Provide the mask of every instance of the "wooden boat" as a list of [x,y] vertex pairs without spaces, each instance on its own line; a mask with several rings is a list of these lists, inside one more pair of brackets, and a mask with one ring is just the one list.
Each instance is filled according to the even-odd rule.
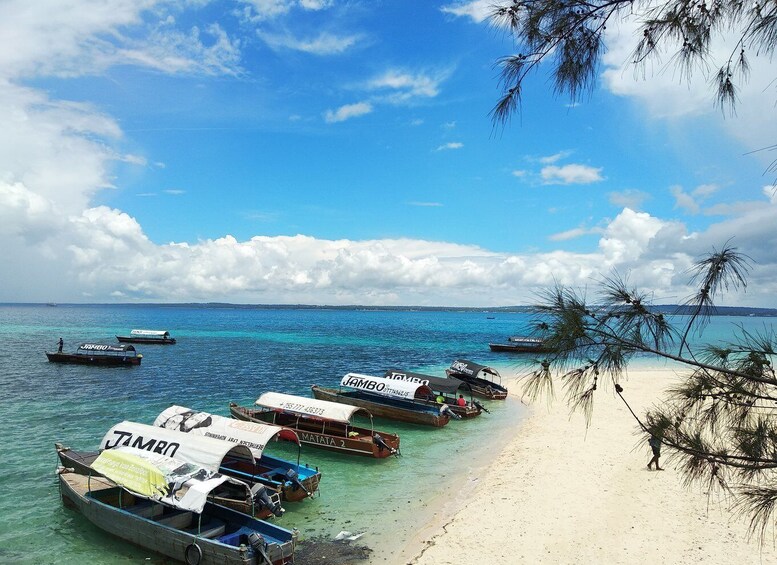
[[[152,428],[141,423],[128,427],[114,426],[111,430],[119,430],[123,435],[126,430],[134,432],[133,437],[138,441],[128,442],[126,446],[142,447],[149,450],[160,449],[168,454],[174,454],[184,461],[207,468],[212,472],[217,471],[222,460],[229,454],[246,459],[252,457],[249,449],[244,446],[239,446],[211,438],[204,438],[204,441],[187,441],[182,445],[173,434],[164,434],[161,438],[155,435],[138,436],[138,431],[143,432],[144,428]],[[261,483],[244,481],[249,484],[250,490],[247,497],[244,489],[235,489],[231,483],[226,483],[210,493],[211,501],[258,518],[266,518],[283,515],[280,492]],[[61,465],[83,475],[97,474],[92,465],[102,451],[77,451],[56,442],[55,446]],[[129,422],[123,424],[135,424]]]
[[341,381],[339,389],[321,387],[314,384],[312,391],[315,398],[322,400],[355,406],[369,410],[374,416],[406,422],[441,427],[447,424],[451,419],[450,412],[427,404],[423,400],[431,397],[433,393],[428,386],[416,383],[412,383],[353,373],[348,373]]
[[132,329],[129,336],[116,336],[118,341],[124,343],[158,344],[176,344],[176,339],[170,336],[169,331],[159,330]]
[[91,475],[78,474],[62,467],[59,471],[60,494],[64,505],[78,511],[100,529],[146,549],[189,564],[208,565],[236,564],[247,565],[281,565],[293,563],[296,537],[291,531],[251,517],[226,507],[208,502],[210,490],[229,482],[239,486],[239,482],[197,466],[158,454],[130,448],[123,447],[103,452],[94,462]]
[[133,345],[110,345],[104,344],[82,343],[74,353],[52,352],[45,352],[49,362],[85,364],[109,366],[123,366],[140,365],[143,354],[137,353]]
[[306,465],[300,465],[300,448],[296,464],[277,457],[267,455],[264,451],[269,442],[276,438],[293,442],[301,447],[300,439],[294,430],[264,423],[245,422],[180,406],[171,406],[160,414],[153,424],[159,428],[209,438],[215,437],[231,443],[246,446],[251,452],[251,458],[227,454],[219,466],[220,472],[254,483],[259,482],[279,491],[283,499],[290,501],[298,501],[310,496],[317,490],[321,477],[319,470]]
[[510,336],[507,343],[489,343],[489,347],[491,351],[500,352],[525,353],[545,353],[553,351],[542,338],[515,336]]
[[508,390],[501,383],[501,376],[496,369],[489,367],[477,364],[467,360],[455,360],[446,372],[447,376],[457,378],[469,384],[474,395],[494,400],[504,400],[507,396]]
[[261,395],[254,404],[259,408],[242,407],[230,402],[230,412],[233,418],[253,422],[268,423],[293,429],[303,444],[340,453],[382,458],[398,453],[400,440],[397,434],[375,431],[373,425],[369,428],[354,426],[350,420],[357,413],[363,413],[372,420],[372,414],[364,408],[274,392],[268,392]]
[[[453,377],[443,378],[405,371],[392,369],[385,372],[384,378],[419,383],[429,386],[433,393],[433,398],[422,400],[427,404],[441,408],[443,404],[448,406],[452,412],[460,418],[468,419],[479,416],[485,410],[484,406],[472,398],[471,385]],[[467,391],[469,398],[468,403],[462,393]],[[461,397],[463,405],[458,403]]]

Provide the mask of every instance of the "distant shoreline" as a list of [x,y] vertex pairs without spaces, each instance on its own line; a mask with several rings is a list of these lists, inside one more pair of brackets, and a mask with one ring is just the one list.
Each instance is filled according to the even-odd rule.
[[[1,307],[106,307],[139,308],[147,307],[216,309],[271,310],[332,310],[373,311],[466,312],[478,312],[494,314],[532,313],[532,306],[474,307],[439,306],[383,306],[361,305],[320,305],[298,304],[249,304],[214,302],[164,303],[151,302],[147,303],[104,303],[0,302]],[[718,306],[708,312],[709,316],[732,316],[777,317],[777,308]],[[655,305],[650,307],[652,311],[669,315],[689,315],[693,309],[687,305]]]

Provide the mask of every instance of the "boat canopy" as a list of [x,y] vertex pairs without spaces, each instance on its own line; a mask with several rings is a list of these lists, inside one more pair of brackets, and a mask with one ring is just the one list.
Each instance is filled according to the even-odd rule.
[[208,494],[218,486],[226,482],[242,485],[250,492],[248,485],[242,481],[208,470],[204,467],[160,454],[135,448],[123,446],[103,451],[91,465],[93,469],[133,494],[177,508],[201,513],[206,503]]
[[167,430],[174,430],[178,432],[185,432],[206,438],[214,438],[247,447],[255,459],[259,461],[267,444],[276,436],[300,444],[299,439],[295,431],[275,425],[243,421],[212,414],[174,405],[163,411],[154,422],[154,426]]
[[390,379],[353,373],[349,373],[341,379],[341,386],[355,388],[361,390],[395,398],[412,399],[419,395],[432,396],[432,391],[428,386],[423,384]]
[[501,376],[497,370],[493,368],[475,363],[467,360],[456,360],[451,365],[450,369],[453,373],[457,373],[474,378],[481,378],[489,380],[497,378],[501,381]]
[[134,329],[129,333],[133,337],[157,338],[161,339],[170,338],[170,335],[168,331],[158,330]]
[[458,379],[452,377],[446,378],[437,377],[411,372],[393,369],[386,371],[384,377],[388,379],[417,383],[428,386],[432,391],[446,393],[454,393],[461,387],[471,391],[470,385]]
[[128,344],[112,345],[104,344],[82,343],[78,348],[76,352],[77,354],[86,355],[91,355],[105,353],[133,353],[136,351],[134,346]]
[[336,421],[347,424],[350,420],[354,413],[362,411],[371,417],[370,413],[366,409],[328,401],[272,392],[263,393],[256,401],[255,404],[262,407],[290,412],[301,415]]
[[508,341],[512,343],[518,343],[537,346],[541,346],[546,342],[543,338],[527,336],[508,336]]
[[218,471],[224,458],[228,455],[247,460],[254,461],[252,453],[248,447],[220,439],[195,435],[153,426],[127,421],[123,421],[110,429],[104,437],[99,448],[103,450],[109,450],[121,446],[128,446],[178,459],[204,467],[213,472]]

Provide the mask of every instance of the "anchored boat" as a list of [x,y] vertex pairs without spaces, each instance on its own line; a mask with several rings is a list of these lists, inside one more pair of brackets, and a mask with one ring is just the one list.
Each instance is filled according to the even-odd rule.
[[375,431],[373,426],[366,428],[353,425],[351,419],[356,413],[362,413],[372,421],[372,414],[365,408],[328,401],[272,392],[268,392],[261,395],[255,402],[256,408],[242,407],[230,402],[230,412],[234,419],[267,423],[294,429],[302,443],[307,445],[341,453],[381,458],[398,453],[400,440],[397,434]]
[[471,386],[472,393],[478,396],[494,400],[504,400],[507,396],[508,390],[501,383],[501,376],[496,369],[466,360],[455,360],[446,372],[447,376],[457,378],[467,383]]
[[[468,419],[478,416],[484,411],[489,412],[483,405],[472,397],[471,385],[454,377],[442,378],[406,371],[393,369],[386,371],[384,378],[418,383],[426,385],[431,389],[434,395],[432,399],[422,400],[427,404],[441,408],[443,404],[448,406],[452,412],[460,418]],[[467,393],[469,401],[464,398],[463,392]]]
[[125,366],[137,365],[141,364],[142,354],[138,353],[132,345],[114,345],[87,343],[83,343],[78,348],[75,353],[51,352],[45,352],[49,362],[85,364],[109,366]]
[[299,437],[294,430],[264,423],[245,422],[180,406],[171,406],[160,414],[155,420],[154,425],[167,430],[173,430],[206,437],[217,437],[231,443],[248,447],[252,455],[250,459],[228,455],[224,459],[218,469],[223,473],[253,482],[260,482],[279,491],[286,501],[298,501],[312,495],[317,489],[322,475],[318,469],[300,465],[300,448],[296,464],[264,453],[266,445],[275,438],[291,441],[301,447]]
[[208,565],[236,564],[247,565],[281,565],[293,563],[296,538],[291,531],[210,502],[212,491],[227,483],[246,489],[246,484],[202,467],[160,454],[127,447],[120,447],[102,452],[91,465],[89,474],[83,475],[64,468],[58,470],[61,496],[64,505],[78,511],[100,529],[144,548],[189,564]]
[[545,340],[537,337],[515,336],[510,336],[507,343],[489,343],[489,347],[491,351],[500,352],[525,353],[544,353],[551,352],[552,348],[548,346]]
[[163,330],[132,329],[129,336],[116,336],[117,340],[124,343],[158,344],[176,344],[176,339],[170,336],[170,332]]
[[451,412],[448,406],[436,407],[423,402],[433,397],[433,393],[429,386],[418,383],[413,383],[353,373],[349,373],[342,378],[339,389],[321,387],[314,384],[312,391],[315,398],[368,409],[374,416],[406,422],[442,427],[451,420]]

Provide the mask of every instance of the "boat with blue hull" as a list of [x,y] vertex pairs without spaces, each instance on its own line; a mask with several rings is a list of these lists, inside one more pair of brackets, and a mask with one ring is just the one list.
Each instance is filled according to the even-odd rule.
[[322,387],[317,385],[312,386],[312,392],[315,398],[364,408],[377,417],[418,424],[441,427],[449,423],[452,413],[447,406],[438,407],[429,405],[425,401],[434,397],[432,390],[426,385],[388,379],[372,376],[353,373],[349,373],[342,378],[339,389]]
[[[420,383],[428,386],[434,394],[434,399],[420,400],[439,409],[446,404],[458,418],[469,419],[479,416],[483,412],[489,412],[483,405],[472,397],[471,385],[453,377],[443,378],[412,372],[395,369],[387,370],[383,378]],[[465,392],[470,400],[464,398]]]

